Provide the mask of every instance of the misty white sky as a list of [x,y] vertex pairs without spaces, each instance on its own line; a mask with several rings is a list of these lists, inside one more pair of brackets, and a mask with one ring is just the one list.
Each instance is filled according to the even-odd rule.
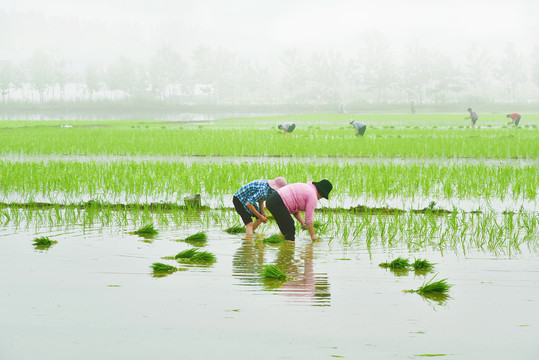
[[[291,48],[307,51],[335,50],[345,54],[355,55],[362,35],[367,31],[383,33],[396,48],[411,42],[439,49],[453,55],[466,52],[472,44],[495,51],[503,51],[507,42],[512,42],[520,51],[527,52],[539,44],[539,0],[301,0],[45,0],[0,0],[0,10],[10,18],[31,11],[44,14],[56,24],[63,22],[81,22],[87,26],[51,30],[40,25],[28,30],[37,36],[18,37],[17,33],[3,34],[4,38],[14,37],[14,45],[4,50],[0,41],[0,59],[29,54],[36,49],[59,53],[63,56],[107,56],[146,54],[164,45],[188,49],[200,44],[218,46],[249,55],[263,55]],[[0,33],[4,28],[0,22]]]

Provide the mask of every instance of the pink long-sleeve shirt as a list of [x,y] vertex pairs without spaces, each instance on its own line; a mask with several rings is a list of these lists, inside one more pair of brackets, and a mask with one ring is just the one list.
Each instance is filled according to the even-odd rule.
[[317,190],[310,180],[306,183],[292,183],[277,190],[289,212],[294,215],[301,211],[305,211],[305,223],[309,224],[313,223],[313,219],[314,211],[317,205],[318,198],[317,197]]

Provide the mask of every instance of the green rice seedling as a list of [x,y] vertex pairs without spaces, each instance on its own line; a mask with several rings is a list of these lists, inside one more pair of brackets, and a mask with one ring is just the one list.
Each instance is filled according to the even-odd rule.
[[173,257],[175,258],[173,259],[189,259],[191,258],[197,253],[198,249],[196,248],[192,248],[182,251]]
[[152,264],[151,267],[154,273],[165,273],[169,274],[177,271],[178,270],[176,267],[166,264],[158,262]]
[[284,242],[284,238],[282,235],[278,234],[274,234],[264,239],[263,238],[263,243],[272,244],[278,244]]
[[246,231],[244,226],[238,225],[234,225],[230,227],[224,230],[224,231],[228,233],[233,234],[245,233]]
[[423,295],[434,294],[446,294],[453,285],[447,283],[447,279],[444,279],[434,282],[433,281],[436,276],[435,274],[427,283],[425,283],[416,290],[405,290],[405,292],[409,292],[416,293]]
[[399,257],[388,263],[387,262],[379,264],[380,267],[393,269],[397,269],[401,270],[408,269],[410,266],[409,260]]
[[154,227],[152,223],[150,223],[135,231],[134,234],[139,235],[143,235],[141,236],[148,235],[154,235],[158,234],[158,232]]
[[193,263],[208,264],[215,263],[216,259],[215,255],[209,252],[201,251],[197,248],[192,248],[183,251],[177,254],[174,258],[181,262]]
[[43,250],[45,250],[49,248],[53,245],[57,243],[57,241],[51,240],[47,237],[44,236],[44,237],[35,238],[33,244],[34,245],[36,249]]
[[410,265],[417,271],[422,271],[426,272],[430,271],[434,268],[434,264],[425,259],[415,259],[415,261]]
[[209,252],[203,251],[198,251],[191,257],[191,261],[197,263],[207,263],[205,264],[213,263],[217,260],[216,259],[215,255]]
[[184,241],[189,244],[196,246],[204,246],[207,241],[207,235],[205,231],[201,231],[187,237]]
[[263,272],[261,274],[264,278],[273,279],[284,281],[288,279],[287,274],[276,265],[265,265],[264,268]]

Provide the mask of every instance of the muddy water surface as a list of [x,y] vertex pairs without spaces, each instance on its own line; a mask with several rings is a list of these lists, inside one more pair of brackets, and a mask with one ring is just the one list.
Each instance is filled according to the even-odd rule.
[[[406,248],[366,247],[361,240],[352,247],[336,238],[312,244],[303,233],[293,244],[270,245],[226,233],[216,224],[199,224],[181,228],[161,227],[158,235],[149,239],[129,234],[133,229],[120,226],[91,226],[43,227],[34,225],[0,228],[0,262],[2,297],[0,335],[0,359],[146,359],[150,358],[227,359],[329,359],[334,358],[407,359],[433,355],[448,359],[536,359],[539,352],[539,318],[537,314],[539,299],[539,256],[532,252],[501,256],[469,248],[464,254],[423,249],[412,253]],[[176,241],[201,230],[207,230],[209,239],[203,250],[216,254],[217,262],[210,266],[188,266],[164,259],[192,246]],[[398,257],[426,258],[436,264],[434,272],[426,275],[413,272],[398,273],[380,268],[378,264]],[[453,284],[446,298],[426,298],[403,290],[416,289],[435,275]],[[267,281],[260,276],[262,265],[279,264],[292,279],[283,282]],[[153,262],[163,262],[188,269],[162,277],[154,277],[150,268]],[[46,250],[37,250],[32,245],[33,238],[47,236],[59,242]]]

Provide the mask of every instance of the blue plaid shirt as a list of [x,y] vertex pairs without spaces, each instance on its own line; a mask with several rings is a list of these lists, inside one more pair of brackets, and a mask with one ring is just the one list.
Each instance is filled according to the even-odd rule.
[[253,214],[246,205],[248,203],[252,204],[260,214],[260,209],[258,203],[260,201],[265,201],[273,190],[270,187],[267,180],[261,180],[263,179],[253,181],[241,187],[234,195],[234,196],[238,198],[243,205],[246,210],[251,214]]

